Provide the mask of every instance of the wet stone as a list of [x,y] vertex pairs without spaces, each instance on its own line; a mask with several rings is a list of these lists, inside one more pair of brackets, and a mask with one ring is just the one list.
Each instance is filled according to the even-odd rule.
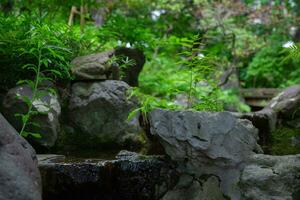
[[46,159],[40,160],[39,165],[43,182],[43,200],[70,199],[75,200],[83,199],[92,200],[96,199],[107,200],[151,200],[160,199],[169,190],[175,186],[179,177],[173,164],[167,161],[163,157],[151,156],[143,156],[130,152],[122,152],[118,159],[109,161],[107,160],[91,160],[87,159],[80,162],[58,162],[56,161],[50,162]]

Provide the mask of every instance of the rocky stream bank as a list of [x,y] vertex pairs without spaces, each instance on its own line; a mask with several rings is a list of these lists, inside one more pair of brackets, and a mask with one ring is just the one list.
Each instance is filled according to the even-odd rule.
[[[77,58],[74,62],[73,74],[78,78],[63,90],[57,86],[57,94],[50,93],[33,103],[34,109],[42,112],[34,117],[33,121],[40,124],[41,138],[29,138],[27,142],[17,133],[20,129],[20,119],[14,117],[16,113],[25,112],[26,108],[25,104],[19,96],[31,97],[32,91],[26,85],[18,86],[10,90],[3,99],[0,118],[0,200],[56,200],[60,199],[114,200],[224,200],[300,200],[300,154],[279,156],[265,154],[262,147],[269,142],[272,132],[283,124],[297,126],[300,118],[297,111],[300,106],[300,85],[294,86],[285,90],[276,97],[261,111],[249,113],[217,112],[175,111],[156,109],[148,113],[146,119],[142,120],[138,115],[129,121],[127,117],[131,110],[139,107],[137,99],[128,97],[131,87],[137,84],[137,77],[145,60],[139,52],[123,50],[137,60],[134,72],[127,71],[127,78],[112,80],[111,76],[113,72],[111,66],[107,66],[107,61],[111,55],[122,50]],[[123,150],[108,160],[103,157],[71,158],[65,157],[71,150],[82,151],[88,149],[98,153],[107,147],[118,149],[147,149],[146,154],[154,153],[160,155],[145,155]],[[36,154],[32,146],[39,152],[59,153],[63,155]],[[45,84],[39,90],[43,90],[50,85]],[[33,132],[35,127],[29,127]]]

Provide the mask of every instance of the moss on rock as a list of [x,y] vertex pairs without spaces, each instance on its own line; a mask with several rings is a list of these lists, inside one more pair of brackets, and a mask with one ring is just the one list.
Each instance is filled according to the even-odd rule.
[[300,129],[294,129],[286,127],[280,127],[272,133],[272,143],[269,148],[271,154],[278,155],[300,154]]

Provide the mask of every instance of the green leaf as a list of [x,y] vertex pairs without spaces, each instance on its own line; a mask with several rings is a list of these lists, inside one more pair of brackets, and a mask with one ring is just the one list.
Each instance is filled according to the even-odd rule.
[[43,137],[38,133],[36,133],[25,131],[24,130],[22,136],[24,137],[28,137],[29,135],[37,139],[41,139]]

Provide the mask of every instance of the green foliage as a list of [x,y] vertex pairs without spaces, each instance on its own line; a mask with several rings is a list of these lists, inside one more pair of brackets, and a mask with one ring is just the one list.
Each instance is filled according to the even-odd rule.
[[[23,96],[19,97],[27,104],[28,108],[28,112],[24,114],[17,114],[17,117],[21,117],[23,125],[19,134],[27,138],[30,135],[37,138],[41,137],[39,133],[29,132],[26,127],[31,126],[39,127],[39,124],[36,124],[31,121],[32,117],[39,114],[48,114],[46,113],[42,113],[33,109],[33,103],[38,100],[42,98],[48,92],[53,93],[55,90],[51,88],[47,88],[39,91],[39,86],[45,81],[53,81],[56,77],[60,78],[69,73],[65,67],[69,65],[65,62],[65,56],[69,54],[69,50],[62,47],[59,40],[51,40],[43,34],[44,30],[48,30],[48,27],[38,26],[33,28],[27,33],[30,34],[30,40],[27,45],[32,47],[29,49],[19,49],[21,55],[31,57],[35,60],[37,64],[28,63],[21,68],[28,72],[33,72],[34,76],[34,80],[27,79],[18,81],[18,84],[25,84],[29,85],[32,91],[32,97]],[[57,69],[53,68],[49,68],[49,65],[54,63],[57,67]],[[50,35],[51,39],[54,38]]]
[[[187,49],[179,55],[183,55],[183,59],[177,64],[181,64],[189,70],[189,74],[188,85],[189,85],[188,92],[188,109],[193,107],[200,110],[205,110],[206,107],[210,109],[219,107],[215,105],[210,105],[216,103],[212,97],[216,97],[217,93],[216,94],[217,88],[217,81],[213,77],[215,70],[210,62],[211,58],[207,55],[202,54],[199,47],[201,47],[200,39],[198,35],[190,39],[182,38],[181,45]],[[203,93],[199,95],[199,91],[197,91],[199,84]],[[193,97],[197,97],[196,98],[200,103],[193,103]]]
[[293,140],[300,140],[300,130],[298,129],[293,129],[286,127],[282,127],[273,132],[272,135],[272,143],[270,147],[271,154],[280,155],[299,154],[300,152],[300,148],[299,144],[292,144],[294,143]]
[[35,75],[34,73],[30,73],[27,69],[22,67],[23,66],[28,64],[37,65],[39,61],[36,55],[31,53],[40,46],[47,47],[49,50],[42,49],[41,53],[43,57],[48,59],[47,62],[41,63],[41,68],[45,73],[53,78],[57,77],[57,71],[59,74],[59,78],[68,79],[70,78],[69,71],[69,62],[74,56],[79,49],[80,46],[74,35],[72,35],[72,31],[65,25],[59,24],[47,25],[49,24],[39,23],[39,21],[32,21],[25,15],[21,15],[16,17],[11,16],[7,18],[0,15],[0,58],[1,56],[0,64],[1,68],[0,83],[2,86],[13,87],[17,81],[21,79],[33,79]]
[[234,107],[239,112],[250,112],[251,110],[251,109],[248,105],[241,101],[239,96],[238,91],[232,90],[234,89],[230,89],[228,90],[219,90],[218,98],[219,102],[223,102],[224,106],[224,108],[229,107]]
[[141,92],[147,94],[151,94],[158,97],[164,97],[170,99],[174,97],[174,94],[179,93],[182,91],[186,91],[188,87],[188,82],[185,80],[188,80],[188,71],[183,69],[183,67],[177,65],[177,60],[163,55],[158,55],[157,57],[153,58],[145,64],[139,78],[140,85],[139,85]]
[[[141,83],[140,88],[135,90],[134,95],[139,97],[141,103],[141,107],[135,110],[130,116],[134,116],[138,112],[144,114],[155,108],[178,109],[190,109],[202,111],[219,111],[223,110],[223,103],[221,102],[219,97],[220,91],[217,85],[217,81],[214,76],[216,72],[211,61],[213,59],[208,54],[205,56],[200,53],[199,47],[201,46],[197,41],[199,40],[199,36],[195,36],[191,39],[185,38],[173,38],[169,45],[172,46],[181,46],[182,52],[177,54],[177,56],[171,59],[166,57],[164,54],[160,54],[155,57],[148,63],[146,65],[140,78]],[[181,94],[186,98],[187,107],[175,103],[176,97]],[[165,48],[168,49],[168,44],[165,44]],[[171,51],[174,48],[170,48]]]
[[288,52],[282,48],[282,45],[278,44],[272,44],[274,45],[267,46],[257,53],[250,64],[247,70],[246,79],[246,87],[285,87],[289,85],[294,84],[300,81],[299,76],[300,70],[299,66],[300,62],[288,56]]
[[[122,44],[124,44],[128,43],[136,47],[142,48],[147,47],[149,47],[149,43],[150,44],[150,48],[155,41],[155,37],[150,29],[149,24],[149,19],[141,20],[137,18],[128,16],[129,17],[124,17],[123,15],[119,14],[112,14],[107,21],[107,22],[104,26],[100,28],[98,35],[99,39],[103,42],[103,41],[112,40],[118,40],[122,42]],[[136,27],[133,30],[132,27]]]
[[[278,1],[271,5],[265,1],[240,1],[234,2],[227,0],[214,2],[205,0],[184,1],[180,0],[101,0],[101,2],[93,0],[73,0],[66,2],[55,0],[49,0],[36,1],[30,1],[16,1],[12,10],[5,15],[0,15],[0,64],[2,72],[0,76],[0,83],[2,88],[7,89],[15,85],[18,80],[35,80],[36,72],[21,67],[27,64],[38,66],[38,59],[31,54],[22,53],[36,47],[40,43],[55,47],[48,51],[42,50],[41,55],[48,58],[48,64],[42,63],[40,67],[44,76],[53,79],[70,79],[69,70],[69,63],[74,57],[110,49],[119,46],[129,45],[135,48],[142,49],[147,57],[147,61],[139,78],[139,95],[144,105],[142,112],[156,107],[163,107],[173,109],[182,109],[173,103],[179,95],[187,95],[188,108],[199,110],[208,110],[217,111],[222,110],[223,104],[233,104],[241,111],[249,111],[248,107],[242,104],[234,91],[221,91],[217,86],[220,73],[230,67],[235,67],[239,73],[244,87],[283,87],[300,82],[298,62],[295,58],[288,58],[281,46],[283,42],[290,39],[288,31],[295,22],[295,13],[291,7],[290,3],[282,3]],[[86,4],[90,11],[85,17],[87,22],[82,34],[79,25],[79,16],[77,15],[73,26],[69,28],[66,24],[71,6],[78,6]],[[92,26],[91,14],[98,8],[104,8],[103,18],[105,23],[100,27]],[[121,67],[128,67],[131,61],[124,58],[121,63]],[[253,4],[261,3],[254,11]],[[282,9],[277,6],[285,6],[287,13]],[[260,23],[253,22],[257,18],[261,19]]]
[[113,55],[108,61],[109,65],[111,66],[116,65],[120,70],[119,69],[120,77],[121,78],[123,78],[125,75],[125,69],[129,68],[129,67],[134,65],[136,64],[135,60],[128,58],[130,57],[120,55],[118,56]]
[[[138,88],[135,88],[131,93],[129,97],[130,98],[134,98],[132,97],[138,98],[140,103],[140,107],[134,110],[129,114],[128,119],[132,119],[134,117],[139,113],[140,113],[144,116],[146,116],[147,113],[156,108],[160,108],[172,110],[182,109],[183,108],[179,106],[172,102],[165,99],[161,99],[153,96],[142,93],[140,91]],[[146,119],[146,117],[143,118]]]

